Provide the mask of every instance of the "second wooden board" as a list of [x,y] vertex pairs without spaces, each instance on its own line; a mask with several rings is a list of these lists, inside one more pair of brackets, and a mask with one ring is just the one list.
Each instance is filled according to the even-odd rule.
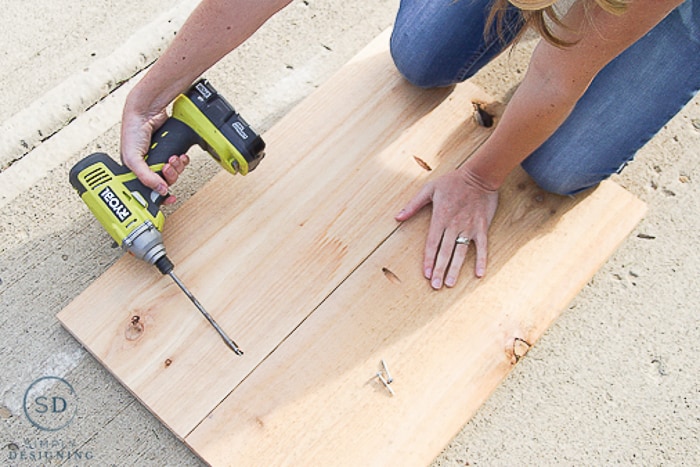
[[[467,272],[455,288],[433,292],[420,272],[421,247],[427,231],[428,213],[404,225],[376,250],[302,325],[185,440],[204,459],[214,466],[313,465],[355,466],[426,465],[431,462],[587,282],[640,220],[646,205],[612,182],[606,182],[589,195],[574,200],[544,193],[519,169],[502,190],[502,205],[492,227],[489,274],[479,281]],[[381,360],[385,360],[394,379],[390,386],[394,397],[375,375],[382,370]]]

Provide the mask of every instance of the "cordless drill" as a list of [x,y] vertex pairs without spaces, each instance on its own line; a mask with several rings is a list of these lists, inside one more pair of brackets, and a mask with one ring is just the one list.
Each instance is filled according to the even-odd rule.
[[[128,168],[121,165],[104,153],[93,153],[80,161],[70,170],[69,179],[81,198],[118,245],[136,257],[156,266],[163,275],[168,274],[190,299],[236,354],[243,355],[237,345],[230,339],[173,272],[174,265],[167,257],[161,234],[164,220],[160,207],[166,198],[142,183]],[[177,97],[173,104],[172,116],[153,134],[149,151],[145,159],[151,170],[162,176],[162,168],[171,156],[183,154],[195,144],[208,152],[224,169],[233,174],[239,173],[245,175],[256,167],[264,156],[265,142],[212,86],[207,80],[203,79],[194,83],[187,92]]]

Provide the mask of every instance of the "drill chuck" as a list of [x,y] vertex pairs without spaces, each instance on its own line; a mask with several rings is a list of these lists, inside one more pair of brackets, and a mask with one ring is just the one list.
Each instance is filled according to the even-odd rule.
[[152,265],[155,265],[162,274],[168,274],[174,269],[174,265],[167,256],[163,242],[161,233],[150,221],[146,221],[134,230],[123,242],[122,248],[139,259],[143,260]]
[[155,264],[158,259],[165,255],[165,248],[163,242],[161,233],[150,221],[146,221],[134,229],[124,240],[121,245],[124,250],[132,254],[137,258],[145,261],[150,264]]
[[160,272],[164,275],[171,274],[175,266],[165,254],[155,261],[155,265]]

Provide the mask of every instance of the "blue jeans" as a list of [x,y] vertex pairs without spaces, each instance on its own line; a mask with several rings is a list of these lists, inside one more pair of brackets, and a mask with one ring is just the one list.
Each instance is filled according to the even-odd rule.
[[[542,189],[560,194],[573,194],[594,186],[614,173],[621,171],[641,147],[655,135],[700,89],[700,0],[686,0],[651,31],[613,60],[598,74],[567,119],[557,131],[521,164]],[[514,7],[506,11],[501,39],[492,31],[484,35],[485,20],[491,0],[401,0],[391,39],[391,53],[398,70],[412,83],[421,87],[449,86],[469,78],[506,48],[523,25],[519,13]]]

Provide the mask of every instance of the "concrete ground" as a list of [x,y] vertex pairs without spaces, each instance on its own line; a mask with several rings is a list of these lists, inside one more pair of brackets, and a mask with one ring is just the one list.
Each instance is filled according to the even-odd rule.
[[[1,18],[0,91],[5,100],[0,117],[0,465],[201,465],[200,461],[60,327],[54,316],[120,256],[68,185],[67,171],[77,160],[96,150],[118,155],[118,126],[124,95],[170,39],[194,5],[195,1],[115,0],[4,1]],[[695,99],[655,137],[617,180],[650,205],[647,217],[442,453],[433,465],[700,465],[700,315],[699,310],[700,170],[696,161],[700,148],[700,98]],[[392,22],[399,0],[296,1],[269,22],[256,36],[206,73],[208,77],[251,123],[263,132]],[[473,81],[502,101],[523,76],[535,40],[531,37],[481,72]],[[176,188],[181,202],[211,177],[218,168],[203,154],[193,153],[193,165]],[[23,411],[25,399],[34,400],[40,384],[52,384],[55,392],[67,383],[73,387],[44,400],[44,418]],[[76,411],[61,411],[63,401]]]

